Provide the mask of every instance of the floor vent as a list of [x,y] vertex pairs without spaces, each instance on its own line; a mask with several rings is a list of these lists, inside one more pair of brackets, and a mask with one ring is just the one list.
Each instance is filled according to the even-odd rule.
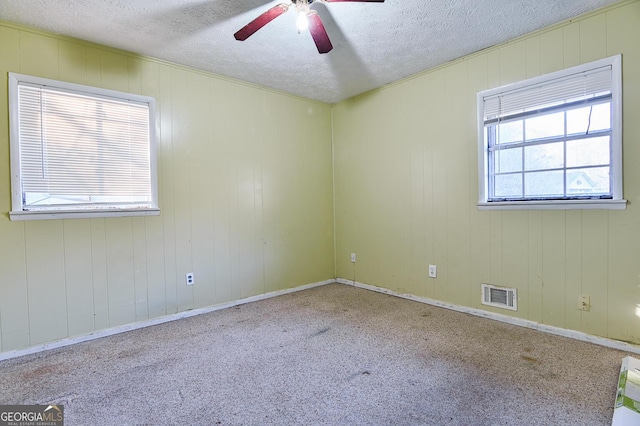
[[517,311],[517,290],[514,288],[507,288],[495,286],[487,284],[482,284],[482,304]]

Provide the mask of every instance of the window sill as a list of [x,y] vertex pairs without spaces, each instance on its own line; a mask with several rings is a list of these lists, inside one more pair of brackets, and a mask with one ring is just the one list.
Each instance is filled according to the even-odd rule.
[[591,209],[622,210],[626,209],[627,200],[622,199],[620,200],[559,200],[537,201],[517,201],[495,202],[481,202],[477,205],[479,210],[571,210],[582,209],[586,210]]
[[72,219],[95,218],[123,217],[140,216],[155,216],[160,215],[160,208],[149,208],[147,209],[133,209],[95,210],[59,210],[55,211],[51,210],[47,211],[13,211],[9,212],[9,217],[11,221],[41,220],[56,219]]

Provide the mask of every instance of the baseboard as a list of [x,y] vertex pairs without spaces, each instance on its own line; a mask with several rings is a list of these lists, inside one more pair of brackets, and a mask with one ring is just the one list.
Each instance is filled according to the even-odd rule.
[[180,312],[134,323],[101,330],[86,334],[45,343],[33,346],[23,349],[8,351],[0,354],[0,361],[67,346],[134,330],[208,313],[248,303],[254,302],[329,284],[336,282],[334,278],[329,280],[323,281],[271,292],[228,302],[222,304]]
[[337,278],[336,282],[406,299],[459,312],[494,320],[547,333],[592,343],[614,349],[636,354],[640,354],[640,346],[612,339],[600,337],[577,331],[558,327],[541,324],[536,322],[513,317],[501,314],[468,307],[448,303],[436,300],[409,294],[400,293],[392,290],[341,278]]
[[632,353],[640,354],[640,346],[615,340],[587,334],[582,332],[542,324],[531,321],[491,312],[444,302],[414,295],[401,293],[388,289],[341,278],[337,278],[267,293],[236,300],[213,306],[184,311],[139,322],[106,329],[82,335],[45,343],[22,349],[9,351],[0,354],[1,361],[93,340],[168,322],[212,312],[244,304],[271,298],[329,284],[336,282],[360,288],[460,312],[561,336],[592,343],[607,347]]

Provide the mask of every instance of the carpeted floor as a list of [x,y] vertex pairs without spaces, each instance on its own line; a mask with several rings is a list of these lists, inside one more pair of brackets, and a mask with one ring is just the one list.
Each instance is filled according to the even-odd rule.
[[624,352],[488,320],[340,284],[334,284],[46,352],[0,362],[0,404],[65,404],[65,425],[179,425],[535,425],[610,425],[619,369]]

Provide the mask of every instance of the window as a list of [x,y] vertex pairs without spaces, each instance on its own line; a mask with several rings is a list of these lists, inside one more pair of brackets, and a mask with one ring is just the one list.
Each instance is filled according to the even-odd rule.
[[158,215],[155,143],[155,102],[152,98],[11,73],[9,73],[9,85],[12,203],[11,220],[148,215]]
[[622,199],[621,57],[620,55],[494,89],[478,93],[479,143],[479,209],[537,208],[602,208],[625,209],[626,201]]

